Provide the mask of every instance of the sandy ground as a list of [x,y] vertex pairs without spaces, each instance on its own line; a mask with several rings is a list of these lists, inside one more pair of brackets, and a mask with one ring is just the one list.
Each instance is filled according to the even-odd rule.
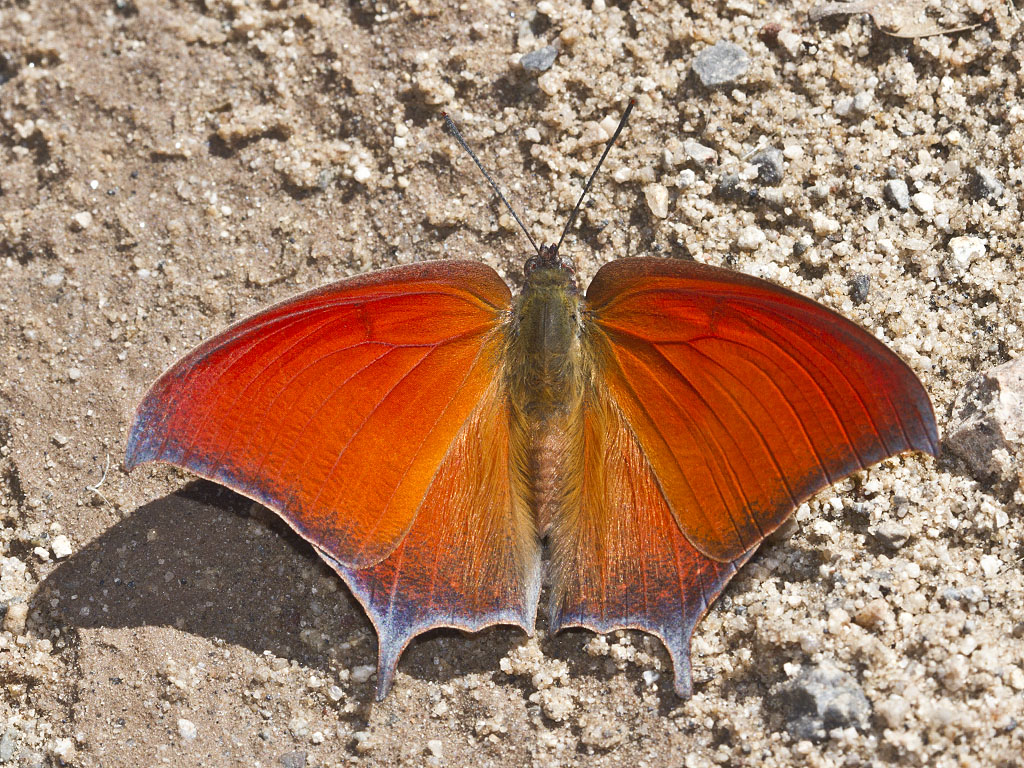
[[[953,34],[906,40],[883,33],[867,13],[808,22],[809,2],[520,2],[209,0],[196,2],[19,0],[0,4],[0,686],[0,764],[97,766],[572,765],[862,765],[1019,766],[1024,764],[1024,507],[1011,451],[995,457],[992,472],[973,471],[946,448],[938,460],[916,455],[890,460],[821,494],[736,577],[694,636],[695,697],[684,703],[671,693],[669,659],[654,639],[628,631],[601,638],[582,631],[528,639],[513,629],[433,633],[412,643],[387,700],[372,702],[373,629],[345,588],[273,515],[222,489],[168,468],[121,469],[128,419],[151,379],[192,345],[264,304],[346,275],[413,260],[460,257],[488,262],[517,284],[526,244],[485,189],[470,162],[440,129],[438,112],[447,108],[542,239],[555,236],[627,97],[639,101],[630,126],[611,157],[566,252],[578,260],[583,282],[608,260],[642,253],[696,259],[765,276],[830,305],[889,342],[923,378],[947,435],[956,394],[975,374],[1024,354],[1024,238],[1020,230],[1024,121],[1021,24],[1011,4],[973,0],[924,18],[925,24],[977,25]],[[721,39],[741,46],[750,64],[734,82],[707,89],[691,71],[696,54]],[[788,706],[816,674],[848,698],[835,714],[794,713]],[[519,58],[550,44],[559,49],[550,70],[526,71]],[[774,147],[781,179],[757,177],[754,152]]]

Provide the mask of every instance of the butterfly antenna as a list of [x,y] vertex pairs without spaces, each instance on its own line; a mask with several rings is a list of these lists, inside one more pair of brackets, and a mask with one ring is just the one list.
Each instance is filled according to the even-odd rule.
[[469,146],[454,123],[446,112],[442,112],[445,124],[445,128],[455,139],[470,157],[487,180],[498,197],[520,227],[538,254],[542,252],[518,215],[504,196],[498,186]]
[[636,99],[630,99],[614,133],[607,143],[603,153],[589,178],[581,195],[571,214],[555,249],[558,252],[567,234],[570,230],[577,216],[583,201],[589,191],[591,186],[607,155],[626,125],[628,118],[636,103]]

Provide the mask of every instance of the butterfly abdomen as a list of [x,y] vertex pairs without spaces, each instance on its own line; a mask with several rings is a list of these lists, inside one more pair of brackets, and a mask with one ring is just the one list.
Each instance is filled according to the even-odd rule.
[[534,514],[539,534],[543,535],[555,513],[578,497],[580,458],[582,454],[582,422],[583,374],[581,349],[580,300],[570,273],[560,268],[541,268],[530,273],[522,293],[518,298],[509,330],[507,379],[510,407],[513,472],[514,482]]

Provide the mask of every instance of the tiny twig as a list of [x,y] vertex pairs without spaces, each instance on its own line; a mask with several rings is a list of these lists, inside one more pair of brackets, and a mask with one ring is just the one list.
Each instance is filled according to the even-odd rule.
[[101,493],[100,488],[105,482],[109,470],[110,462],[109,454],[106,455],[105,465],[100,480],[95,484],[86,486],[87,490],[91,491],[102,499],[108,506],[110,503],[105,496]]

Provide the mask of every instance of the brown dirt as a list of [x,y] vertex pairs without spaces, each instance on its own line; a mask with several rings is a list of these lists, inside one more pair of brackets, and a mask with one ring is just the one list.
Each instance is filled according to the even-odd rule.
[[[340,582],[274,517],[227,492],[168,468],[121,469],[127,423],[140,396],[158,373],[199,340],[267,303],[356,272],[422,259],[469,258],[492,264],[516,284],[525,247],[461,150],[440,130],[438,111],[447,108],[542,239],[556,235],[627,96],[639,100],[631,125],[607,164],[568,251],[578,260],[583,283],[607,260],[640,254],[692,258],[760,274],[825,302],[887,340],[922,375],[943,425],[958,390],[972,374],[1024,354],[1024,264],[1020,201],[1024,131],[1021,26],[1012,5],[971,0],[959,10],[971,30],[910,41],[883,35],[865,15],[807,23],[809,3],[705,2],[492,2],[459,5],[433,0],[331,3],[244,0],[75,2],[20,0],[0,5],[0,610],[0,759],[15,765],[493,765],[1021,765],[1024,752],[1024,605],[1022,497],[1010,464],[1003,477],[974,479],[954,457],[895,459],[819,495],[734,581],[694,635],[695,697],[684,703],[670,693],[668,659],[655,640],[629,631],[602,638],[580,631],[528,640],[512,629],[433,633],[409,647],[390,697],[372,704],[375,641],[370,624]],[[836,728],[817,743],[790,735],[775,693],[779,684],[828,659],[853,678],[873,708],[865,728]],[[731,87],[705,90],[690,71],[695,54],[721,38],[740,44],[752,59],[748,72]],[[748,158],[763,145],[785,150],[785,177],[760,195],[716,193],[716,181],[732,171],[752,190]],[[550,43],[562,47],[552,70],[539,75],[523,71],[518,56]],[[883,195],[887,178],[909,181],[914,204],[901,213]],[[973,175],[980,164],[1006,185],[999,199],[979,199]],[[908,535],[895,548],[879,545],[877,526],[898,521]],[[687,160],[687,138],[718,152],[710,168]],[[958,259],[962,235],[981,239],[985,253]],[[854,303],[850,285],[869,276],[867,299]]]

